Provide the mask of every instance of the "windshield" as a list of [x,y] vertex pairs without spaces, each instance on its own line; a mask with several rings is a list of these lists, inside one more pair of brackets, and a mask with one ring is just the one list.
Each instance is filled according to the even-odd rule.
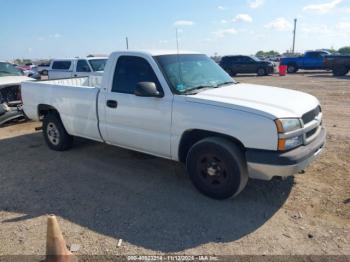
[[231,77],[216,63],[211,59],[205,55],[198,54],[188,54],[184,55],[163,55],[154,57],[167,79],[172,88],[176,93],[181,94],[187,93],[189,91],[207,88],[216,88],[223,85],[235,83]]
[[89,60],[89,62],[93,70],[93,71],[97,72],[95,71],[104,71],[105,66],[107,61],[107,59],[91,59],[93,60]]
[[22,76],[23,74],[20,70],[16,69],[12,64],[4,62],[0,62],[0,77],[7,76]]
[[255,56],[250,56],[250,58],[254,59],[252,60],[259,62],[257,61],[262,61],[262,60]]

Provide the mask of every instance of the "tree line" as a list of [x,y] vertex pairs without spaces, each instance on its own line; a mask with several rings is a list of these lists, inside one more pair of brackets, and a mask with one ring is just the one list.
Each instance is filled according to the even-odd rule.
[[[273,50],[269,51],[263,51],[261,50],[256,53],[256,56],[261,57],[274,57],[282,55],[278,52]],[[344,46],[346,47],[342,47],[337,50],[333,49],[327,49],[327,51],[330,51],[332,53],[346,54],[350,54],[350,46]]]

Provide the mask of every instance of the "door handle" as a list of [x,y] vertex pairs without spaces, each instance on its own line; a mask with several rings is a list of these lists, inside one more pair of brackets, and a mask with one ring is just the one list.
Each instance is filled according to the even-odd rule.
[[107,100],[106,105],[111,108],[117,108],[118,104],[118,102],[114,100]]

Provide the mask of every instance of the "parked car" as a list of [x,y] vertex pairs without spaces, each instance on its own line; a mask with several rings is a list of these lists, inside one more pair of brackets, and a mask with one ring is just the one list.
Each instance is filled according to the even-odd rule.
[[325,65],[327,69],[332,70],[334,76],[345,76],[350,70],[350,55],[339,55],[335,56],[326,56],[325,59]]
[[34,79],[24,76],[23,72],[15,67],[11,64],[6,62],[0,62],[0,125],[12,120],[24,117],[23,112],[21,106],[22,103],[21,98],[21,93],[20,86],[22,82],[27,81],[33,80]]
[[32,70],[35,66],[35,65],[31,63],[28,63],[24,65],[17,65],[16,68],[20,70],[25,71]]
[[84,58],[62,59],[53,59],[48,70],[48,79],[60,79],[77,77],[81,77],[93,75],[98,75],[102,73],[107,61],[107,57],[92,57],[88,58]]
[[40,75],[34,66],[32,69],[28,70],[18,69],[21,71],[22,71],[25,76],[32,78],[36,80],[41,80],[41,73]]
[[255,73],[259,76],[264,76],[270,74],[274,72],[274,65],[272,62],[268,61],[263,61],[253,56],[245,56],[239,55],[237,56],[225,56],[221,59],[220,64],[220,65],[229,75],[234,76],[239,73]]
[[326,134],[322,121],[322,113],[319,101],[313,96],[299,91],[259,85],[237,83],[211,59],[205,55],[192,53],[158,52],[151,53],[126,51],[112,53],[105,68],[101,87],[95,88],[89,77],[73,79],[23,83],[22,88],[25,114],[30,118],[43,121],[43,136],[48,146],[54,150],[61,151],[69,149],[72,145],[74,136],[86,138],[186,163],[189,176],[193,183],[203,194],[218,199],[223,199],[236,195],[244,189],[249,178],[269,180],[275,176],[286,177],[297,173],[307,166],[317,157],[324,147]]
[[307,51],[303,56],[293,57],[282,57],[280,60],[280,65],[286,65],[288,73],[296,73],[297,71],[301,69],[308,70],[325,70],[327,69],[325,65],[325,56],[330,55],[330,52],[326,51]]
[[48,75],[48,72],[50,68],[50,63],[42,63],[38,65],[37,68],[38,73],[42,75]]

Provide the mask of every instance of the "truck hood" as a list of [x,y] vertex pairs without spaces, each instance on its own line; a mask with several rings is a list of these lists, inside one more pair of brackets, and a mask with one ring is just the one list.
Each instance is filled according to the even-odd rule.
[[34,79],[24,76],[2,76],[4,77],[0,77],[0,88],[3,87],[11,85],[16,85],[21,83],[25,81],[27,81],[34,80]]
[[267,117],[271,119],[282,118],[300,118],[304,114],[314,109],[319,105],[319,101],[313,96],[302,92],[281,88],[250,84],[234,84],[219,88],[206,90],[195,95],[187,96],[188,101],[208,104],[249,112]]

